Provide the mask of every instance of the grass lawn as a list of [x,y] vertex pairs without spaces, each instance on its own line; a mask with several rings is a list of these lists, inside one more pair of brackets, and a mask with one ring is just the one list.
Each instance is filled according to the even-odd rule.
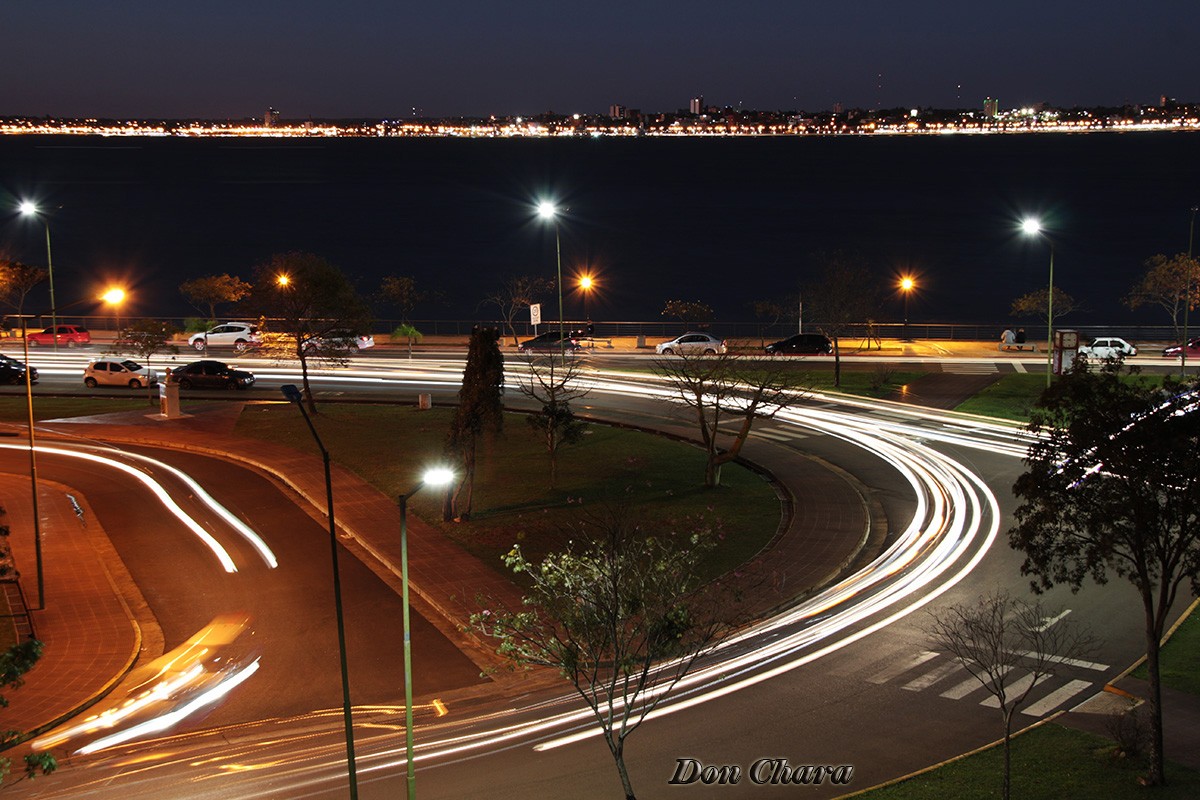
[[815,391],[837,391],[849,394],[874,398],[885,398],[901,386],[909,383],[928,373],[920,371],[898,371],[877,367],[871,370],[848,369],[843,365],[840,387],[834,387],[834,373],[832,369],[808,374],[812,381],[808,386]]
[[[1115,760],[1109,756],[1114,746],[1108,739],[1050,723],[1015,738],[1012,743],[1012,797],[1022,800],[1118,800],[1151,796],[1158,800],[1185,800],[1200,797],[1200,773],[1169,762],[1166,767],[1168,786],[1149,790],[1138,783],[1138,777],[1144,774],[1144,764],[1129,760]],[[1001,797],[1003,748],[997,746],[900,783],[859,795],[866,800],[988,800]]]
[[1047,385],[1045,375],[1027,374],[1005,374],[1000,379],[957,407],[956,411],[1019,421],[1028,421],[1030,410]]
[[[1175,631],[1161,651],[1160,660],[1160,677],[1164,686],[1198,695],[1200,695],[1200,611],[1192,613]],[[1134,676],[1144,680],[1148,679],[1148,672],[1144,663],[1133,672]]]
[[[703,454],[698,448],[656,435],[591,424],[582,442],[560,451],[557,487],[550,489],[548,457],[520,414],[507,414],[504,433],[480,449],[471,521],[460,523],[441,522],[441,493],[427,489],[411,499],[409,509],[498,570],[503,570],[500,556],[518,542],[532,559],[557,549],[573,535],[580,521],[608,505],[619,504],[644,528],[688,531],[701,524],[714,528],[719,544],[704,566],[707,575],[716,575],[734,568],[756,554],[777,531],[781,505],[772,487],[759,475],[736,464],[723,467],[721,487],[711,491],[703,489]],[[412,490],[423,467],[438,463],[453,410],[438,408],[423,411],[411,406],[340,405],[325,402],[314,422],[334,461],[355,472],[392,497]],[[288,405],[247,405],[235,432],[239,436],[262,439],[317,453],[301,415]]]
[[[35,420],[40,421],[61,418],[140,410],[151,413],[158,409],[157,393],[153,405],[148,402],[146,393],[140,390],[125,397],[116,398],[56,397],[35,397],[34,408]],[[24,394],[18,396],[8,395],[0,397],[0,422],[9,422],[24,425],[27,421],[27,406]]]

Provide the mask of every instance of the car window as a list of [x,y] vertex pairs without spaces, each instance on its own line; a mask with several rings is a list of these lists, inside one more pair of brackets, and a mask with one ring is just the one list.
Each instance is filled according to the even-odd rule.
[[98,371],[107,372],[109,366],[107,362],[96,362],[93,366],[94,371]]

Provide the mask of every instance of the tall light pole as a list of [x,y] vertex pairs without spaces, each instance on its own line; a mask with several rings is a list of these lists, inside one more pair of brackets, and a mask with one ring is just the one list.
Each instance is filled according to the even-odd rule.
[[590,316],[588,312],[588,302],[589,296],[594,286],[594,280],[590,275],[584,274],[579,279],[579,287],[583,294],[583,314],[585,321],[590,320]]
[[401,550],[403,638],[405,699],[407,796],[408,800],[415,800],[415,775],[414,752],[411,647],[407,529],[407,500],[425,486],[441,486],[453,481],[454,473],[446,468],[435,468],[427,471],[421,480],[408,493],[399,495]]
[[1022,223],[1022,230],[1028,235],[1040,235],[1048,241],[1050,250],[1047,304],[1047,360],[1046,387],[1050,387],[1053,369],[1053,340],[1052,336],[1053,324],[1053,313],[1054,265],[1055,243],[1053,238],[1045,234],[1039,220],[1035,218],[1026,218]]
[[47,265],[52,323],[52,339],[54,351],[57,352],[57,342],[58,336],[56,311],[57,307],[55,297],[50,230],[48,222],[45,216],[41,214],[37,205],[30,201],[22,201],[19,206],[19,210],[23,215],[37,217],[42,220],[45,231],[47,258]]
[[899,283],[899,288],[903,294],[904,302],[904,317],[903,340],[910,343],[912,340],[909,334],[909,298],[916,285],[914,279],[910,276],[904,276]]
[[560,209],[551,201],[541,201],[537,208],[538,214],[544,219],[551,220],[554,225],[556,249],[556,284],[558,296],[559,345],[560,360],[563,355],[563,339],[564,335],[562,279],[561,264],[561,251],[560,232],[558,214]]
[[121,324],[120,307],[126,297],[126,293],[122,288],[114,287],[107,290],[101,298],[108,304],[113,307],[116,325],[114,344],[120,341],[120,332]]
[[343,703],[343,712],[350,793],[351,800],[357,800],[358,794],[352,711],[348,673],[345,631],[333,500],[329,453],[324,446],[303,404],[301,391],[294,385],[288,384],[280,387],[284,397],[299,408],[322,455],[324,467],[328,521],[339,654]]
[[24,352],[25,374],[25,387],[27,406],[28,432],[28,442],[32,496],[33,526],[35,549],[36,578],[38,594],[38,605],[36,610],[45,610],[44,577],[38,496],[38,489],[33,402],[32,395],[32,368],[29,361],[26,316],[21,314],[20,320]]
[[1198,207],[1194,206],[1190,209],[1191,215],[1189,230],[1186,271],[1187,271],[1185,302],[1185,316],[1183,330],[1183,340],[1181,348],[1181,378],[1183,377],[1186,367],[1186,358],[1189,341],[1188,322],[1190,307],[1192,298],[1193,248],[1195,224]]

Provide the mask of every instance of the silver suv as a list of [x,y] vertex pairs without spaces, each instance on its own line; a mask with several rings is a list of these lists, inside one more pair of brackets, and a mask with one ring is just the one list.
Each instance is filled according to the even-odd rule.
[[232,347],[238,352],[244,352],[247,348],[262,345],[262,336],[257,327],[248,323],[232,322],[219,325],[203,333],[197,333],[188,338],[188,342],[195,350],[203,352],[208,347]]

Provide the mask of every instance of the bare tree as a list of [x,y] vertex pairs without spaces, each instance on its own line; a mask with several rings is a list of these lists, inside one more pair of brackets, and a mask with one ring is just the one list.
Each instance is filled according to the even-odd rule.
[[555,280],[534,275],[512,276],[498,289],[484,298],[480,306],[495,305],[515,346],[519,343],[514,323],[517,316],[523,309],[527,309],[542,295],[554,289]]
[[561,355],[552,353],[546,356],[531,355],[527,360],[528,372],[518,383],[518,390],[541,407],[539,412],[526,418],[527,422],[544,442],[550,461],[550,488],[556,485],[558,451],[562,446],[577,442],[582,436],[586,425],[575,417],[569,404],[586,396],[591,389],[580,384],[582,365],[578,358],[570,354]]
[[1011,754],[1010,745],[1013,715],[1027,702],[1034,687],[1051,676],[1065,663],[1086,658],[1095,648],[1095,641],[1086,631],[1057,615],[1050,615],[1038,601],[1030,605],[1003,592],[994,592],[971,602],[931,611],[930,635],[935,648],[952,656],[997,700],[1004,725],[1003,799],[1010,798]]
[[833,344],[835,386],[840,387],[841,368],[840,353],[840,340],[853,325],[863,323],[874,316],[880,304],[880,283],[868,268],[862,256],[842,251],[820,253],[814,256],[821,275],[820,280],[805,290],[806,316],[816,320],[814,327],[829,338]]
[[[115,353],[130,352],[144,361],[149,368],[152,356],[161,352],[178,353],[178,347],[170,342],[176,329],[168,323],[150,319],[139,319],[132,322],[122,330],[111,350]],[[148,399],[153,403],[155,392],[154,387],[148,384]]]
[[587,520],[564,552],[549,555],[537,565],[528,560],[518,544],[505,556],[505,564],[529,586],[522,609],[487,609],[471,619],[485,634],[500,640],[498,651],[516,667],[550,666],[565,677],[595,716],[614,760],[627,800],[635,797],[624,759],[626,740],[687,674],[698,658],[712,650],[732,628],[734,602],[717,584],[700,591],[697,565],[714,543],[710,532],[702,529],[671,532],[646,532],[632,525],[621,511],[610,509]]
[[[692,411],[706,455],[704,483],[707,487],[719,486],[721,465],[738,458],[755,419],[771,417],[802,399],[807,385],[807,376],[795,369],[794,362],[765,357],[727,353],[710,356],[685,354],[657,359],[653,370],[667,383],[674,396]],[[727,448],[719,445],[718,436],[727,432],[720,425],[727,418],[735,428],[732,441]]]

